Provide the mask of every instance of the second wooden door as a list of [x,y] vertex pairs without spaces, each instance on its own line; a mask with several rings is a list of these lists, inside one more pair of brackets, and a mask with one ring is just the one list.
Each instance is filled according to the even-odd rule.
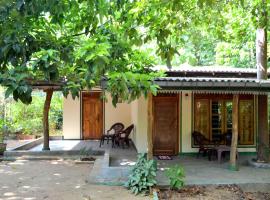
[[153,155],[174,155],[178,154],[178,144],[179,146],[178,137],[179,133],[178,122],[179,121],[178,116],[178,95],[176,94],[173,95],[169,94],[170,95],[162,94],[164,95],[159,95],[153,98],[153,113],[154,117],[153,126]]

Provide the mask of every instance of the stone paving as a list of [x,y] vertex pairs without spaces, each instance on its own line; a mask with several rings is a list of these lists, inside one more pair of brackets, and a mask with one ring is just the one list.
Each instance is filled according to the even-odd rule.
[[168,185],[168,180],[164,173],[165,169],[176,164],[180,165],[184,168],[186,176],[185,178],[185,182],[187,185],[200,184],[234,184],[259,183],[263,184],[270,183],[270,169],[253,168],[253,167],[247,165],[247,160],[253,158],[250,156],[240,155],[239,164],[239,171],[229,171],[229,163],[227,159],[220,164],[215,160],[213,161],[208,161],[207,158],[197,158],[194,156],[180,156],[176,157],[172,160],[164,161],[158,161],[158,181],[160,185]]

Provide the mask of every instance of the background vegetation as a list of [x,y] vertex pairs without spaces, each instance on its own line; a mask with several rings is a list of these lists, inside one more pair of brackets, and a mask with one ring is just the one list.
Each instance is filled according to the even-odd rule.
[[[4,99],[3,89],[0,89],[0,110],[1,108],[0,117],[0,129],[2,133],[5,132],[11,137],[15,137],[19,133],[31,135],[41,136],[43,131],[42,126],[43,109],[45,96],[44,92],[33,92],[33,100],[30,105],[26,105],[21,102],[17,102],[11,97]],[[49,118],[50,131],[50,135],[62,135],[62,127],[63,117],[62,115],[63,97],[61,93],[55,92],[53,96]]]

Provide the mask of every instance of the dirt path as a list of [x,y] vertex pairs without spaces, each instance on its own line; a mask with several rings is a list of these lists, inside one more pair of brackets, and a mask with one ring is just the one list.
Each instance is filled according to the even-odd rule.
[[0,200],[15,199],[40,200],[44,199],[53,200],[103,200],[110,199],[137,200],[150,199],[146,197],[132,195],[129,191],[122,187],[114,186],[105,186],[89,185],[86,180],[93,165],[85,164],[76,164],[72,161],[17,161],[15,162],[0,162]]

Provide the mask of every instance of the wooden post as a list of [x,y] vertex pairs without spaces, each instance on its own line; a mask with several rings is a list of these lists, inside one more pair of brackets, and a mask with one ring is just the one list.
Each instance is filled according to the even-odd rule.
[[46,93],[46,99],[44,104],[43,115],[43,135],[44,139],[43,148],[42,150],[50,150],[49,143],[49,111],[52,97],[53,93],[53,89],[48,89],[43,91]]
[[152,136],[153,130],[153,97],[151,93],[149,93],[147,98],[148,102],[147,111],[148,115],[147,128],[147,142],[148,140],[147,156],[148,160],[154,159],[153,158],[153,143],[152,139],[153,140]]
[[237,151],[238,139],[238,125],[239,111],[238,107],[239,103],[239,96],[240,95],[236,94],[234,96],[233,94],[232,112],[232,139],[231,143],[230,160],[230,164],[229,169],[235,171],[239,170],[238,169],[237,163],[236,160]]

